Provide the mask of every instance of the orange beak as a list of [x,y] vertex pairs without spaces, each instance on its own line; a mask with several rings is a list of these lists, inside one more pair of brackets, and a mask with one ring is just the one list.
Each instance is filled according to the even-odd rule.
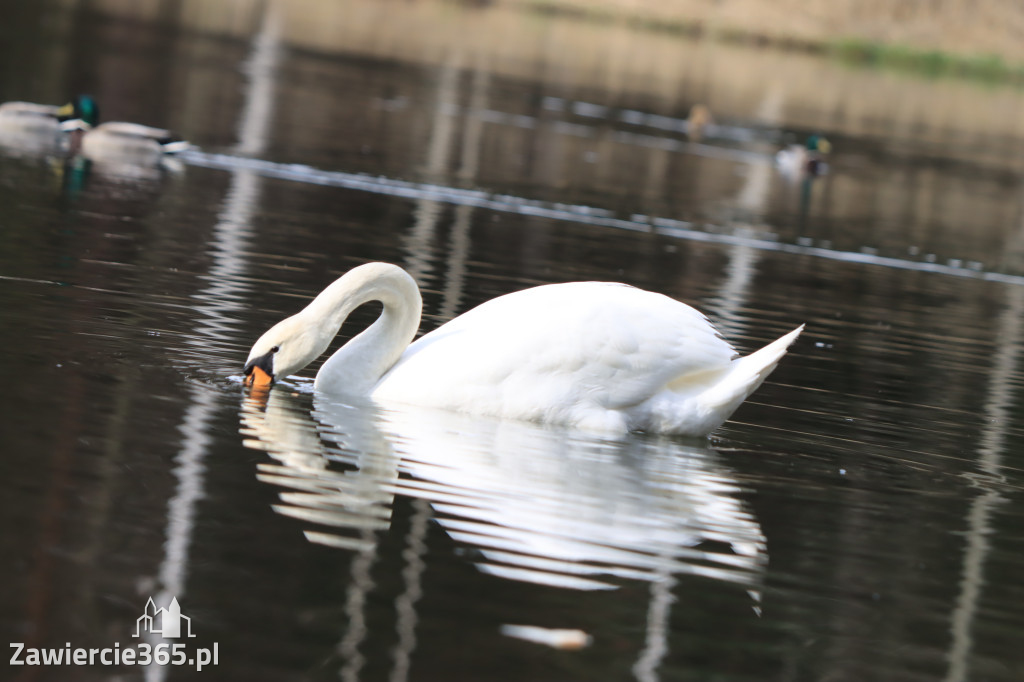
[[247,386],[259,388],[268,388],[272,382],[272,377],[259,366],[254,366],[251,373],[245,378],[245,385]]

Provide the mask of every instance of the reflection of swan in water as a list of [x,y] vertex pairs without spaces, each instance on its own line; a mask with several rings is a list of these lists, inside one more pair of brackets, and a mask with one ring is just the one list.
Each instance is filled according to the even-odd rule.
[[395,495],[428,500],[438,523],[452,539],[478,549],[477,568],[498,577],[577,589],[611,589],[620,580],[660,580],[671,574],[696,574],[743,583],[754,582],[766,561],[765,541],[758,524],[734,496],[739,489],[708,447],[644,438],[609,441],[529,423],[476,418],[430,409],[382,410],[372,406],[356,406],[318,398],[315,423],[299,400],[281,391],[271,391],[264,403],[251,396],[242,407],[242,431],[249,446],[267,451],[277,462],[260,464],[259,479],[285,488],[276,511],[331,530],[307,530],[310,541],[362,551],[376,542],[371,532],[390,528],[391,504]]
[[422,301],[415,281],[400,267],[383,263],[370,263],[354,268],[328,287],[304,310],[274,326],[255,343],[244,368],[248,383],[266,384],[302,369],[325,351],[350,313],[361,304],[379,300],[384,306],[379,320],[332,355],[319,370],[315,387],[324,392],[384,402],[421,405],[466,413],[560,424],[607,433],[624,433],[631,428],[671,434],[704,435],[718,427],[763,382],[801,331],[801,327],[742,359],[700,312],[666,296],[615,283],[579,282],[536,287],[495,298],[460,316],[412,343],[420,322]]

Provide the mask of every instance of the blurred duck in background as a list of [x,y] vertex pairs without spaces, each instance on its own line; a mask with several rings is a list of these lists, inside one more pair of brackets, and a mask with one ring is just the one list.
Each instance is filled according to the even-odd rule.
[[87,95],[78,95],[71,104],[71,115],[61,120],[60,127],[70,135],[70,150],[72,154],[78,153],[94,161],[100,162],[109,161],[123,164],[154,165],[160,164],[165,156],[193,149],[192,145],[167,130],[126,122],[109,122],[98,124],[98,108],[93,98]]
[[16,101],[0,104],[0,147],[14,153],[37,155],[81,155],[93,161],[149,166],[161,164],[166,157],[195,147],[167,130],[126,122],[113,122],[99,123],[100,109],[91,95],[78,95],[68,104],[61,106]]
[[691,141],[698,142],[702,139],[709,126],[714,125],[714,119],[708,107],[700,103],[692,105],[687,118],[686,134]]
[[808,137],[804,145],[793,144],[777,152],[775,161],[777,166],[782,174],[791,178],[795,178],[824,175],[828,169],[826,158],[831,150],[831,144],[826,138],[820,135],[815,134]]
[[68,150],[68,140],[62,129],[62,124],[76,117],[94,124],[98,117],[98,111],[91,97],[83,97],[80,110],[74,102],[61,106],[18,101],[7,102],[0,105],[0,145],[9,151],[37,155],[62,154]]

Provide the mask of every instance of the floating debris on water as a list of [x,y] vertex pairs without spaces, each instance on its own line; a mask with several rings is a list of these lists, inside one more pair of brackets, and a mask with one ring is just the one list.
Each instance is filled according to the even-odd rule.
[[577,629],[551,629],[538,626],[505,624],[501,626],[500,631],[504,635],[564,650],[579,650],[585,648],[591,644],[593,638],[584,631]]

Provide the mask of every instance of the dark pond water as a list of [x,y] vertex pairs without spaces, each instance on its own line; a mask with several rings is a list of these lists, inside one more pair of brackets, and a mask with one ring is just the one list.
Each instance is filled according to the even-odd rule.
[[[196,639],[166,640],[218,651],[217,666],[6,666],[4,679],[689,680],[1024,680],[1024,414],[1021,410],[1024,270],[1020,265],[1021,175],[1003,166],[947,157],[942,146],[855,136],[837,123],[829,174],[810,181],[784,179],[771,163],[777,145],[808,132],[723,120],[698,143],[679,133],[694,95],[681,89],[675,118],[654,115],[650,98],[500,74],[472,62],[417,60],[284,46],[275,23],[254,20],[240,38],[152,19],[32,3],[0,2],[10,20],[0,27],[0,100],[60,101],[73,91],[93,91],[110,117],[174,127],[202,148],[171,169],[71,163],[7,148],[0,157],[0,356],[3,445],[0,470],[0,633],[29,649],[159,645],[160,636],[132,638],[150,596],[162,607],[176,597]],[[746,352],[805,322],[808,329],[766,384],[706,442],[633,435],[618,442],[540,426],[347,404],[312,392],[311,370],[262,399],[242,392],[240,370],[253,339],[344,271],[369,259],[399,263],[421,283],[427,330],[489,298],[539,283],[587,279],[624,281],[685,300],[704,311]],[[346,339],[374,318],[362,308],[342,331]]]

